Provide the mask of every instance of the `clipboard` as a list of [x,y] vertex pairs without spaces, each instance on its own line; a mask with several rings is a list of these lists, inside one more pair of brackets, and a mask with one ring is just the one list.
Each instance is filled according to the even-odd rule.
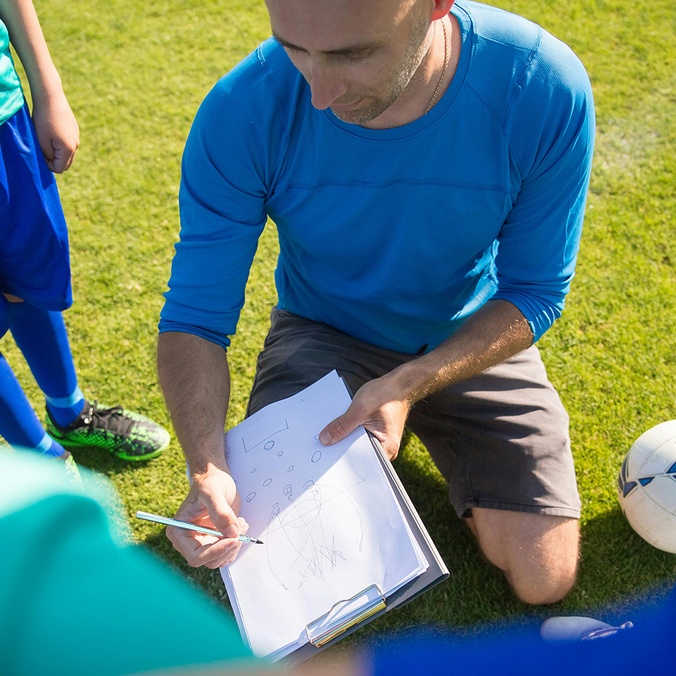
[[[268,548],[264,561],[263,547],[245,549],[234,563],[220,570],[243,638],[260,657],[290,665],[300,662],[331,646],[389,610],[403,605],[448,577],[449,572],[398,476],[376,438],[362,429],[344,442],[350,448],[339,452],[337,447],[323,447],[314,435],[309,442],[306,429],[301,436],[297,427],[312,425],[312,435],[344,411],[352,398],[344,382],[334,371],[298,394],[266,407],[228,432],[226,446],[240,445],[236,461],[229,455],[230,465],[245,506],[242,513],[252,526],[249,534],[264,540]],[[279,541],[281,528],[274,522],[262,520],[261,510],[265,503],[261,494],[258,507],[250,505],[247,515],[245,503],[265,486],[273,484],[272,478],[261,483],[257,478],[273,474],[275,480],[288,478],[284,471],[276,475],[267,466],[283,455],[284,444],[273,444],[285,438],[299,443],[287,445],[300,465],[299,454],[335,456],[333,462],[350,479],[356,476],[362,480],[350,486],[340,482],[325,506],[333,520],[325,522],[318,530],[324,533],[337,523],[338,538],[354,534],[344,526],[350,514],[337,504],[353,488],[356,504],[363,510],[356,516],[366,523],[366,545],[356,554],[338,542],[334,550],[339,560],[336,569],[344,565],[343,578],[312,580],[305,586],[289,584],[278,571],[290,569],[298,562],[287,556],[275,570],[267,566],[290,543]],[[285,513],[296,513],[293,529],[302,530],[311,511],[298,509],[309,491],[294,493],[289,484],[290,498]],[[316,471],[317,486],[329,477],[333,467]],[[298,550],[291,553],[303,562],[307,553]],[[288,636],[291,624],[295,627],[289,640],[281,641],[282,635]],[[272,638],[268,631],[279,631],[279,639]],[[339,590],[351,589],[350,593],[341,596]],[[253,602],[256,595],[261,595],[261,602]],[[255,461],[255,452],[261,453],[260,459]]]
[[308,643],[284,659],[284,664],[291,666],[310,658],[361,628],[366,624],[392,609],[402,606],[448,578],[450,573],[400,479],[386,455],[380,443],[372,434],[368,433],[371,443],[411,529],[427,559],[429,565],[426,571],[400,589],[386,596],[373,584],[378,599],[376,603],[367,603],[362,606],[362,614],[353,621],[348,621],[337,631],[330,635],[319,631],[324,617],[318,619],[307,627]]

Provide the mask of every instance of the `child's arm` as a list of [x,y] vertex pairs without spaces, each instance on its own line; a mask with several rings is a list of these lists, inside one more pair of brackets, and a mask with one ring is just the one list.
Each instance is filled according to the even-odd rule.
[[39,143],[50,169],[55,172],[60,173],[68,169],[73,160],[79,144],[79,128],[63,91],[61,80],[50,55],[38,18],[31,0],[0,0],[0,17],[7,27],[11,43],[21,61],[28,78],[33,104],[32,115]]

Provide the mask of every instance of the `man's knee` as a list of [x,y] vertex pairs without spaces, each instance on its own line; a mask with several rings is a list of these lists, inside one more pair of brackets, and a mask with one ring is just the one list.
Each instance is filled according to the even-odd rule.
[[547,604],[559,601],[571,590],[575,583],[578,569],[579,536],[578,520],[571,518],[496,510],[474,509],[471,526],[484,553],[491,562],[503,571],[517,596],[527,604]]
[[525,603],[535,605],[550,604],[562,600],[571,590],[575,583],[577,575],[577,557],[572,561],[566,561],[557,566],[546,568],[541,567],[538,571],[529,571],[523,575],[520,570],[512,571],[505,571],[506,576],[518,598]]

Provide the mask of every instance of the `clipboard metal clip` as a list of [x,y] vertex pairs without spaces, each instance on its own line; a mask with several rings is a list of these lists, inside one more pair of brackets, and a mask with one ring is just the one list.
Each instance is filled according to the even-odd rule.
[[306,626],[306,633],[309,642],[316,647],[323,646],[342,634],[384,609],[386,605],[385,597],[377,584],[373,584],[348,599],[336,602],[329,611]]

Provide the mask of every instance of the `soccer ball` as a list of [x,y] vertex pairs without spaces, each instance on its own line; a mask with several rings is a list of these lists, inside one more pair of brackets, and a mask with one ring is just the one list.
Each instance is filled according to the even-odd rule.
[[657,548],[672,553],[676,553],[676,419],[659,424],[642,434],[632,445],[623,462],[618,479],[619,502],[626,517],[633,529],[646,541]]

